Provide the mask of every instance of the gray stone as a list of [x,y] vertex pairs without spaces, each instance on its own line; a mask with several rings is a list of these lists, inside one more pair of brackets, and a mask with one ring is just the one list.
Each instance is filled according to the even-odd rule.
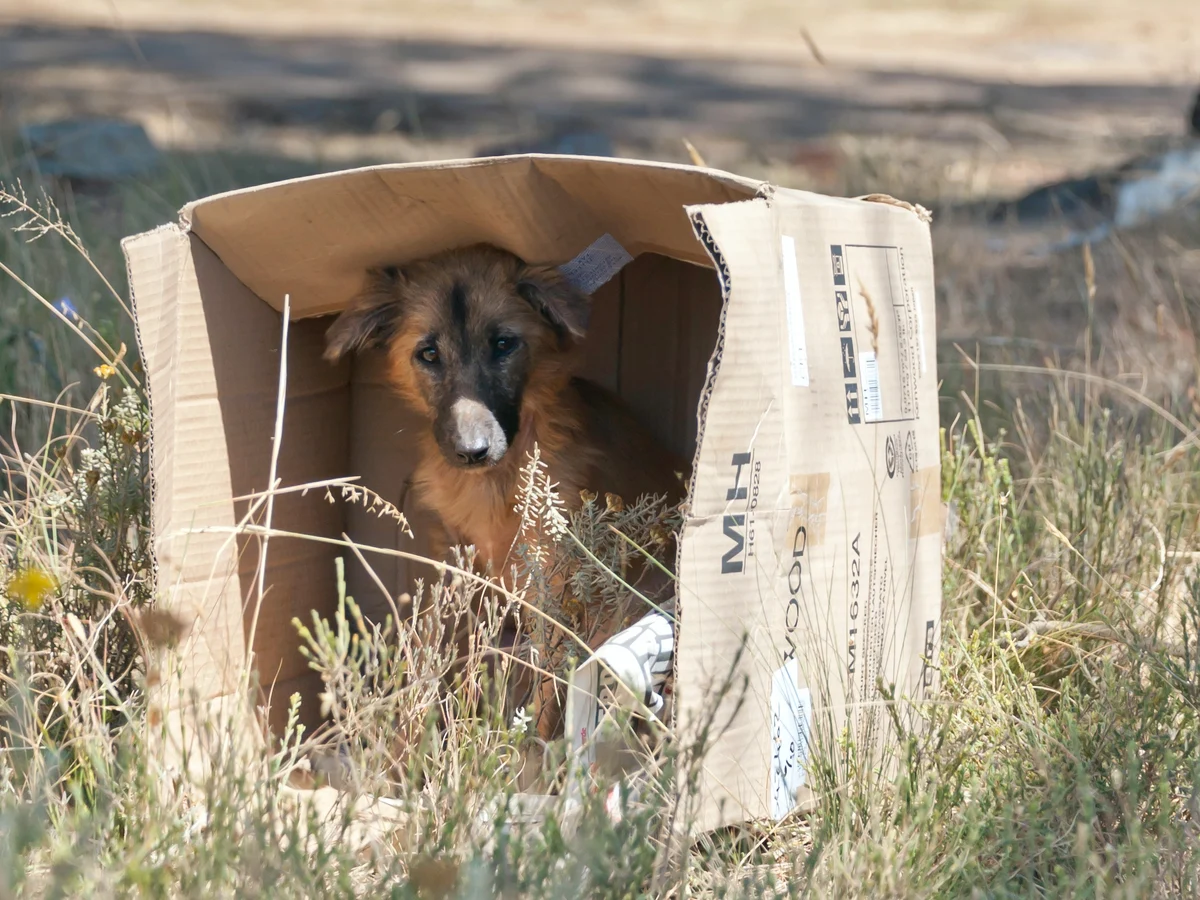
[[161,156],[140,124],[117,120],[97,119],[70,119],[27,125],[21,130],[21,136],[28,146],[41,173],[61,177],[94,180],[111,180],[135,177],[146,174],[158,166]]

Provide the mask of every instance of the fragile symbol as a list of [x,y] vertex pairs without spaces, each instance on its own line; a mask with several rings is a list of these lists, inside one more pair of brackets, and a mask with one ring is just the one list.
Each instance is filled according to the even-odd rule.
[[838,321],[838,327],[840,332],[849,332],[851,329],[851,320],[849,299],[847,291],[835,291],[836,306]]

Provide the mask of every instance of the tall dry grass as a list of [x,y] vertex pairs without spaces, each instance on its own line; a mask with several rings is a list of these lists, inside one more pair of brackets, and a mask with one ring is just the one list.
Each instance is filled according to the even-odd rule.
[[[165,765],[156,748],[162,723],[146,698],[178,633],[170,617],[157,612],[147,536],[146,413],[122,297],[113,233],[139,231],[191,186],[182,182],[149,203],[142,187],[119,195],[124,217],[115,232],[109,213],[11,191],[3,200],[10,228],[0,240],[5,430],[1,534],[5,592],[0,604],[0,896],[506,896],[1191,897],[1197,890],[1200,543],[1197,533],[1197,411],[1174,383],[1148,391],[1107,369],[1112,342],[1092,314],[1075,370],[1069,353],[1035,361],[944,353],[943,489],[955,523],[947,548],[940,696],[920,709],[898,702],[882,724],[895,736],[893,767],[881,768],[842,734],[818,728],[809,777],[822,799],[819,815],[681,839],[689,812],[677,787],[693,776],[717,722],[659,744],[630,728],[638,768],[604,772],[582,796],[562,790],[569,760],[564,748],[537,746],[524,720],[483,702],[523,665],[519,653],[486,667],[481,649],[495,638],[497,620],[471,620],[477,648],[464,662],[439,649],[432,618],[416,626],[397,612],[370,624],[341,584],[336,616],[297,623],[296,637],[323,680],[327,726],[314,735],[293,724],[269,753],[239,756],[219,722],[188,721],[211,766],[197,784]],[[630,547],[609,526],[644,544],[662,539],[660,511],[594,506],[550,529],[593,565],[579,589],[620,595],[609,574]],[[1090,311],[1128,291],[1109,279],[1112,246],[1058,261],[1057,281]],[[480,586],[463,566],[435,571],[420,589],[445,621],[465,620]],[[943,255],[945,303],[1000,302],[1006,289],[999,274],[982,289]],[[531,479],[529,508],[540,526],[556,514],[549,486]],[[531,602],[545,573],[510,584],[511,603]],[[523,791],[561,790],[531,816]],[[1199,295],[1180,280],[1179,309],[1191,315]],[[368,797],[385,808],[383,828],[362,815]],[[1156,266],[1178,265],[1159,235]],[[440,689],[453,670],[461,673],[457,691]],[[346,541],[343,557],[366,558]]]

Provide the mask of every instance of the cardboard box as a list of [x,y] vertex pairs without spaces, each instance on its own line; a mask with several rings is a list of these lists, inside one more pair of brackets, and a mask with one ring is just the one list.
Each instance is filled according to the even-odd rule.
[[[411,420],[384,385],[379,360],[366,357],[331,366],[321,360],[324,329],[360,286],[363,270],[478,241],[493,242],[532,262],[563,264],[605,233],[614,236],[636,259],[595,295],[585,375],[619,392],[662,440],[695,459],[690,510],[680,544],[675,708],[681,728],[703,717],[738,652],[749,692],[707,756],[697,827],[788,813],[801,798],[814,701],[842,721],[877,700],[877,678],[915,697],[933,687],[941,592],[941,525],[932,258],[927,221],[904,204],[827,198],[694,167],[567,157],[527,156],[362,169],[223,194],[188,204],[177,222],[124,241],[152,413],[153,523],[163,601],[194,625],[180,657],[183,682],[216,708],[236,693],[251,651],[277,724],[292,690],[313,698],[315,687],[290,621],[333,612],[336,546],[273,537],[265,571],[267,593],[251,636],[259,539],[236,533],[271,472],[283,307],[290,297],[287,399],[276,472],[282,487],[353,474],[393,503],[412,467]],[[279,494],[272,502],[276,529],[421,551],[422,522],[415,519],[416,540],[359,507],[328,504],[319,492]],[[377,589],[347,560],[351,590],[370,615]],[[398,594],[415,576],[408,563],[381,562],[381,577]],[[736,690],[719,713],[733,715]]]

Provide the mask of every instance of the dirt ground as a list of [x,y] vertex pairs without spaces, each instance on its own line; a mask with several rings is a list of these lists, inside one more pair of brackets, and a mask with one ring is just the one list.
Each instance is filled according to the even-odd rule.
[[603,133],[621,154],[684,160],[683,137],[692,141],[710,164],[833,192],[855,190],[855,169],[872,168],[863,178],[924,194],[927,187],[902,183],[917,168],[934,172],[940,189],[973,196],[1011,193],[1037,182],[1108,164],[1149,142],[1182,133],[1189,96],[1200,83],[1200,20],[1187,0],[1043,0],[853,0],[833,5],[806,0],[603,0],[583,6],[548,0],[237,0],[0,0],[0,128],[52,116],[98,113],[137,118],[163,146],[254,151],[333,164],[471,155],[565,131]]

